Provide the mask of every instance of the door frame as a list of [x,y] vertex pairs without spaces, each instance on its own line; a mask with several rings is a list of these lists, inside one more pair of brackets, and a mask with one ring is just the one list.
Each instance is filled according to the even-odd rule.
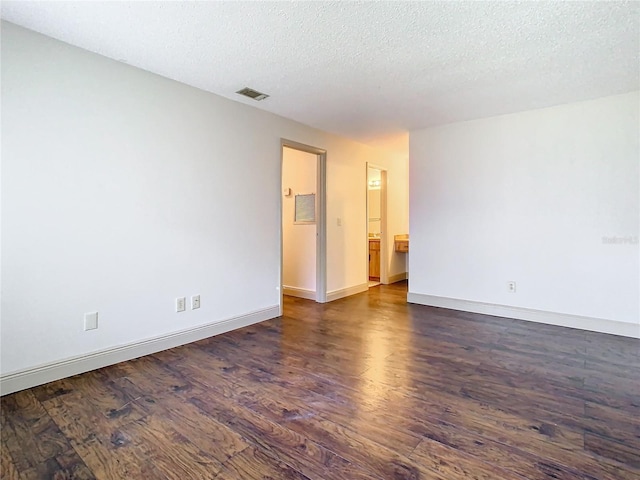
[[[389,284],[389,277],[388,272],[389,268],[389,264],[388,260],[389,256],[387,224],[387,186],[388,182],[387,177],[388,172],[386,167],[368,162],[366,164],[366,180],[365,184],[366,190],[366,256],[368,260],[369,254],[368,223],[369,223],[369,198],[368,194],[369,186],[369,167],[380,171],[381,178],[380,193],[380,272],[380,284]],[[367,259],[366,274],[367,285],[369,281],[369,262]]]
[[326,150],[287,139],[281,138],[280,153],[281,158],[280,167],[279,211],[280,223],[280,264],[279,279],[280,301],[280,315],[282,315],[283,307],[283,264],[284,260],[283,239],[283,191],[285,187],[282,183],[283,166],[284,158],[283,153],[285,147],[317,155],[317,172],[316,179],[317,183],[316,194],[316,303],[327,303],[327,258],[326,211]]

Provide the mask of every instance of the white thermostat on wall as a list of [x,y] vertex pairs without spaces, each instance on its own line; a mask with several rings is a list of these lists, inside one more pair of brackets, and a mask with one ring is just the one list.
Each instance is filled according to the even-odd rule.
[[291,194],[291,188],[284,188],[283,191],[283,195],[286,196],[290,196]]

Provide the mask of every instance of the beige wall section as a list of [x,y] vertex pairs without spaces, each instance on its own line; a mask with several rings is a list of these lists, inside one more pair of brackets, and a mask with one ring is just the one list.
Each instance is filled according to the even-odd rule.
[[283,287],[288,288],[298,289],[310,292],[316,292],[316,224],[294,224],[295,196],[301,194],[317,193],[317,155],[289,148],[283,146],[283,162],[282,187],[291,189],[291,194],[283,197]]
[[[176,82],[2,22],[2,234],[1,365],[2,375],[218,322],[275,307],[280,301],[281,138],[327,150],[327,213],[328,291],[346,289],[362,284],[366,278],[366,161],[386,167],[389,177],[389,234],[407,231],[407,158],[372,148]],[[201,309],[175,313],[175,297],[201,294]],[[83,314],[99,311],[99,329],[83,332]],[[390,273],[405,271],[392,257]]]
[[[388,272],[390,276],[406,272],[405,255],[393,252],[393,234],[408,233],[408,156],[377,150],[353,150],[353,154],[345,156],[339,159],[327,148],[327,215],[329,292],[341,288],[340,284],[347,286],[361,285],[367,278],[367,269],[366,238],[368,229],[366,209],[367,193],[367,162],[385,168],[387,172],[387,243],[390,254],[388,260]],[[342,226],[338,226],[337,218],[341,219]]]
[[409,233],[409,159],[408,154],[395,154],[383,160],[382,166],[386,166],[387,170],[387,245],[389,254],[388,263],[388,277],[396,277],[408,271],[408,259],[410,254],[394,252],[394,235],[405,234]]

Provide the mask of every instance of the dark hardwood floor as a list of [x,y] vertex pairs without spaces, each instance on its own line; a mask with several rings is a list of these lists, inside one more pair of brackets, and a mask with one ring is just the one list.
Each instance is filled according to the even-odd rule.
[[2,397],[2,479],[72,478],[125,479],[386,479],[640,479],[640,341],[636,340],[507,319],[406,304],[406,286],[403,282],[323,305],[286,297],[284,317],[203,341]]

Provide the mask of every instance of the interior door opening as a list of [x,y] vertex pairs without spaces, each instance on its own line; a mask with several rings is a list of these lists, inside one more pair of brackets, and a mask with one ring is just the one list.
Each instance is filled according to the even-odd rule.
[[372,165],[367,165],[367,245],[368,261],[367,265],[369,288],[374,287],[384,283],[388,283],[387,266],[387,256],[386,215],[386,170]]
[[325,214],[326,198],[325,194],[326,154],[324,150],[283,139],[282,144],[281,182],[281,232],[280,307],[282,311],[282,295],[311,299],[321,303],[326,302],[326,233]]

